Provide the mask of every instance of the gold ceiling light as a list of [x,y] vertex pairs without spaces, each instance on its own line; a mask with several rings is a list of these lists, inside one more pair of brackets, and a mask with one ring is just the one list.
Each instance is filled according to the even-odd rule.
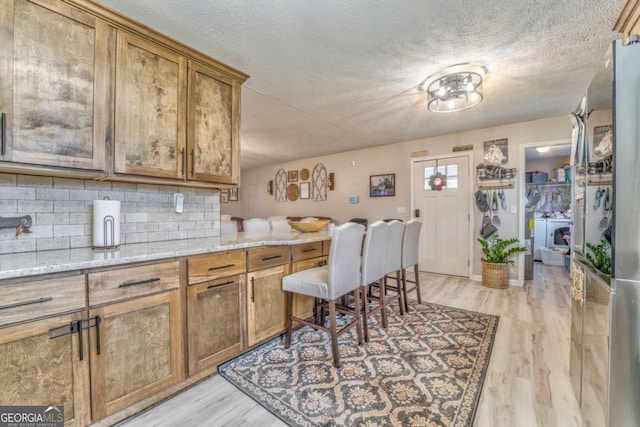
[[446,113],[460,111],[470,108],[479,104],[483,98],[483,91],[482,86],[483,80],[486,74],[486,69],[481,66],[466,63],[450,66],[437,73],[426,78],[419,86],[419,90],[427,93],[428,97],[428,107],[431,112]]

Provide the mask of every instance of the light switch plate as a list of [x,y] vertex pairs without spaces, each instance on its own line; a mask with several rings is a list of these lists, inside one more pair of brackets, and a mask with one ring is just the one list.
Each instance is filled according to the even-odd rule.
[[406,212],[405,207],[397,207],[396,209],[396,213],[402,214]]
[[516,214],[517,212],[517,206],[515,205],[511,205],[510,208],[510,213],[512,214]]
[[174,193],[174,211],[177,213],[181,213],[183,212],[184,200],[184,195],[181,193]]

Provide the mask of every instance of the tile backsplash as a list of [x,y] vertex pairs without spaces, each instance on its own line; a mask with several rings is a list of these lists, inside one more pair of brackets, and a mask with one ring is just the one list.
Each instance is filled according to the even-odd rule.
[[[121,244],[125,244],[220,236],[220,212],[219,191],[211,189],[196,189],[184,187],[113,182],[8,174],[0,174],[0,217],[12,217],[30,215],[33,220],[30,234],[16,235],[16,228],[0,228],[0,254],[86,247],[93,246],[92,223],[93,201],[107,197],[121,201]],[[173,211],[173,193],[184,193],[184,211],[179,214]]]

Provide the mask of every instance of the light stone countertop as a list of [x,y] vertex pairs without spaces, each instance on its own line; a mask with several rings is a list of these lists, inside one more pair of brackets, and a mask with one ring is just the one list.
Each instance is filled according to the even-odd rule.
[[282,233],[256,234],[240,233],[218,237],[193,239],[124,245],[114,250],[84,248],[21,253],[0,255],[0,280],[94,268],[132,263],[203,254],[230,250],[272,245],[292,245],[331,239],[333,232],[300,233],[296,231]]

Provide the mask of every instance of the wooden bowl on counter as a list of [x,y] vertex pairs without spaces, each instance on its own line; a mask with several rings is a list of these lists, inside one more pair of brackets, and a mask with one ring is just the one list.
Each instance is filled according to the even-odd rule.
[[289,225],[294,229],[304,233],[311,232],[317,232],[325,228],[331,221],[330,219],[319,219],[321,220],[307,221],[288,221]]

